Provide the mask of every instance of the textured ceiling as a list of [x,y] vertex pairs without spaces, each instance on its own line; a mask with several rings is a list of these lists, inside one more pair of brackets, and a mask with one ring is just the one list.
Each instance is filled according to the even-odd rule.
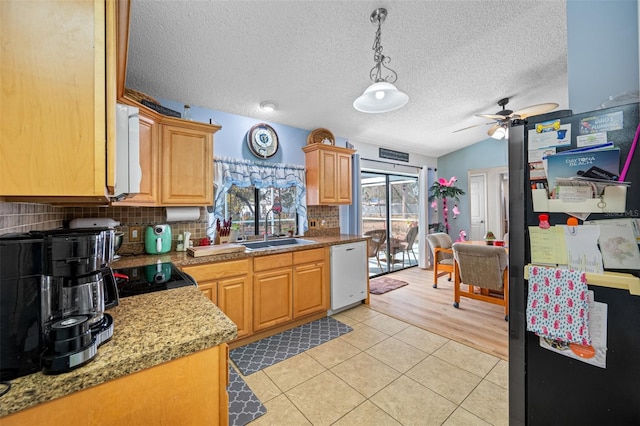
[[[459,132],[452,132],[471,125],[491,122],[473,115],[498,112],[497,100],[510,96],[509,108],[513,110],[540,103],[555,102],[568,109],[566,7],[564,0],[402,1],[258,1],[132,0],[127,86],[153,96],[310,130],[320,127],[328,128],[337,136],[403,151],[437,157],[485,139],[489,125],[483,125]],[[378,7],[387,7],[388,15],[382,26],[382,46],[398,76],[397,87],[409,95],[409,102],[403,109],[381,114],[367,114],[356,111],[351,104],[370,85],[369,70],[374,65],[372,48],[376,27],[368,17]],[[266,100],[276,101],[279,109],[271,114],[260,111],[259,103]]]

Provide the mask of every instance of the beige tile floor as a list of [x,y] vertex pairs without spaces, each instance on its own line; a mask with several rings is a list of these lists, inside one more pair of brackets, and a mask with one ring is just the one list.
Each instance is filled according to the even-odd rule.
[[338,314],[334,318],[353,327],[353,331],[310,350],[243,378],[267,409],[267,413],[249,424],[254,425],[508,425],[508,362],[403,322],[361,305]]

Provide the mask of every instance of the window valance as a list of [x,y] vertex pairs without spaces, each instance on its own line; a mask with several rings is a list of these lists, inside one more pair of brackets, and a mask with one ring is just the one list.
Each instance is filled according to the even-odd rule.
[[212,235],[215,228],[214,224],[216,219],[224,220],[224,204],[226,194],[233,185],[244,188],[252,186],[260,189],[265,188],[283,188],[296,187],[295,207],[299,218],[300,227],[299,234],[308,229],[307,220],[305,170],[303,166],[279,163],[257,162],[249,160],[221,157],[214,157],[214,183],[216,187],[214,213],[209,215],[208,235]]

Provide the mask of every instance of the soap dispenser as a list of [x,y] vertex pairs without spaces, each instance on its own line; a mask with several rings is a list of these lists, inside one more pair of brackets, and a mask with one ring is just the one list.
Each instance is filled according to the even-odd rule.
[[178,237],[178,241],[177,243],[176,250],[177,252],[181,252],[185,251],[183,236],[181,233]]

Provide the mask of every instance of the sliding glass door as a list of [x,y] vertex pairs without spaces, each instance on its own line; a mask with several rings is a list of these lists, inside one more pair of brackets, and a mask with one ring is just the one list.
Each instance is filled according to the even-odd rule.
[[418,244],[417,240],[418,222],[418,178],[414,176],[398,175],[388,173],[361,171],[362,227],[364,233],[372,234],[372,244],[369,251],[369,271],[371,277],[413,266],[418,265]]

